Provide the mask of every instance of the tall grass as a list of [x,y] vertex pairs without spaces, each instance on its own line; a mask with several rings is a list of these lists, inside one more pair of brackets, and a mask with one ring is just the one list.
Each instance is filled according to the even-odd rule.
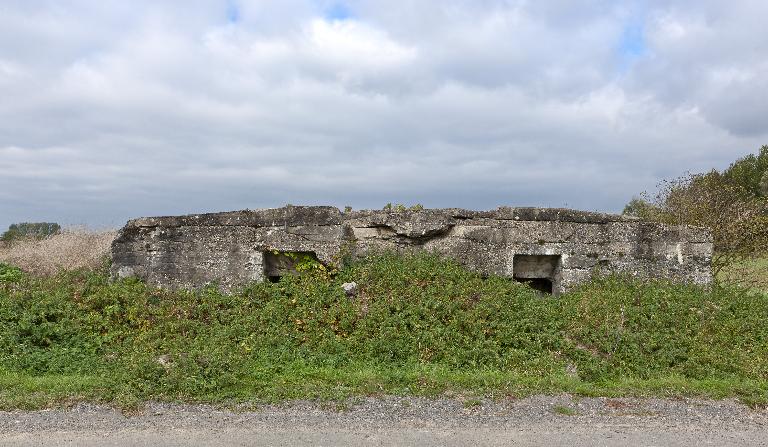
[[80,269],[100,269],[109,253],[111,243],[116,235],[116,231],[90,231],[86,229],[70,228],[59,233],[42,239],[34,238],[19,239],[8,242],[0,242],[0,262],[11,264],[15,265],[32,274],[47,276],[55,275],[61,271]]
[[[109,281],[104,271],[83,269],[49,276],[7,274],[8,281],[0,281],[0,384],[0,407],[37,406],[74,396],[127,404],[147,399],[210,401],[275,400],[291,398],[337,398],[355,394],[430,394],[448,392],[474,393],[494,396],[566,391],[585,394],[618,394],[739,396],[752,402],[768,401],[768,296],[729,286],[706,288],[658,282],[645,283],[619,277],[601,278],[559,298],[543,297],[525,286],[501,277],[484,278],[452,262],[424,253],[409,256],[377,255],[345,268],[332,280],[318,276],[286,277],[278,283],[256,283],[228,295],[211,288],[196,292],[171,292],[154,289],[136,280]],[[339,285],[352,279],[359,284],[358,296],[349,299]],[[61,381],[76,384],[69,393]]]
[[754,288],[768,293],[768,258],[764,257],[757,257],[742,260],[738,262],[735,262],[722,270],[716,279],[725,283],[738,284],[744,287]]

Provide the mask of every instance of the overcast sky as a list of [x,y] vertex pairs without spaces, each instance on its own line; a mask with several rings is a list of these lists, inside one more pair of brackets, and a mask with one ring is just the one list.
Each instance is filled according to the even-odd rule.
[[564,206],[618,212],[634,194],[654,188],[659,179],[726,166],[768,142],[768,3],[764,0],[617,1],[413,0],[348,1],[298,0],[132,0],[0,0],[0,228],[22,220],[118,227],[131,217],[280,206],[289,203],[381,208],[386,202],[421,203],[428,207]]

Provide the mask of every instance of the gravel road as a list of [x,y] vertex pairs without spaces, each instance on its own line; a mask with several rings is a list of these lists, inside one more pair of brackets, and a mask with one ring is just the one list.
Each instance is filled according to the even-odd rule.
[[654,446],[688,446],[692,445],[753,446],[768,445],[768,409],[752,410],[733,400],[714,401],[691,399],[574,398],[565,395],[491,401],[387,397],[354,399],[344,404],[325,404],[300,401],[239,411],[200,405],[179,405],[150,403],[138,414],[128,416],[108,407],[85,404],[62,410],[0,412],[0,446],[174,446],[189,445],[212,446],[285,446],[332,445],[369,446],[388,445],[457,446],[610,446],[631,445]]

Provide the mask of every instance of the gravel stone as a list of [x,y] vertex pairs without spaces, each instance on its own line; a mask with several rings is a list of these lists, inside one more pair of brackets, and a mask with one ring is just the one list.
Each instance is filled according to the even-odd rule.
[[752,409],[734,400],[607,398],[583,398],[564,395],[539,395],[520,399],[506,398],[496,400],[461,397],[433,399],[395,396],[352,398],[344,402],[293,401],[275,405],[224,407],[150,402],[135,414],[126,414],[107,406],[83,403],[64,409],[0,412],[0,445],[146,445],[158,442],[168,445],[357,445],[464,445],[469,441],[477,446],[496,445],[610,445],[640,444],[645,445],[768,445],[768,410]]

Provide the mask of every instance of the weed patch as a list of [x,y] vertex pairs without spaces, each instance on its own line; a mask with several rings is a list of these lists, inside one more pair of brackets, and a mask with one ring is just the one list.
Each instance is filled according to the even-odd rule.
[[566,416],[575,416],[579,414],[577,410],[573,408],[565,406],[559,405],[554,407],[553,408],[553,412],[556,414]]

